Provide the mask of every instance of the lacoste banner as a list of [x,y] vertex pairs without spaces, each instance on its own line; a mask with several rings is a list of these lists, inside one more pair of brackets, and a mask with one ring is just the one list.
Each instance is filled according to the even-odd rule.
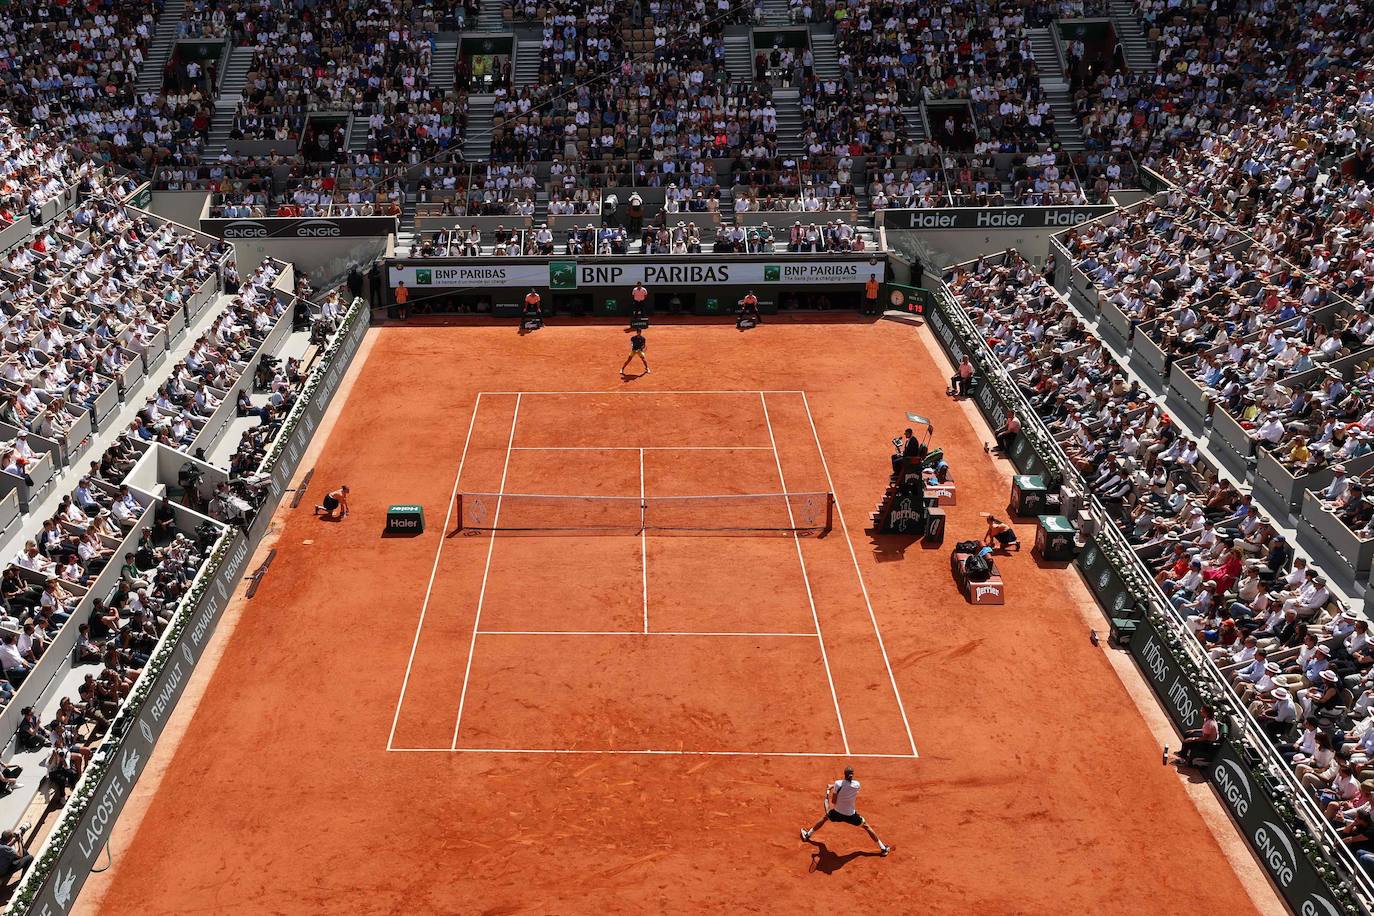
[[1087,205],[1071,207],[998,207],[976,208],[902,209],[887,209],[880,212],[881,225],[888,230],[968,229],[977,230],[1014,229],[1069,228],[1112,212],[1117,208],[1110,205]]
[[1338,903],[1338,898],[1303,851],[1295,835],[1274,805],[1266,791],[1230,743],[1223,745],[1208,768],[1207,775],[1251,846],[1294,913],[1304,916],[1337,916],[1347,911]]
[[398,231],[398,220],[393,217],[272,218],[200,219],[201,232],[226,240],[262,240],[274,238],[297,239],[382,237]]
[[558,291],[605,287],[628,287],[640,282],[649,287],[671,285],[863,285],[871,274],[882,280],[885,265],[863,258],[851,260],[815,260],[803,257],[789,256],[765,261],[703,260],[661,262],[632,259],[598,262],[562,260],[535,263],[469,262],[458,264],[409,265],[390,268],[390,286],[403,282],[409,287],[460,287],[464,288],[539,287]]

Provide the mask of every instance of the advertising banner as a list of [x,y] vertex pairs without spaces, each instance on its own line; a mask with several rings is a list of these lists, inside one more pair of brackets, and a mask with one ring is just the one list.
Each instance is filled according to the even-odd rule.
[[470,288],[536,287],[559,291],[604,287],[627,287],[642,282],[645,286],[774,285],[863,285],[872,274],[881,280],[885,272],[883,263],[871,264],[868,258],[849,260],[817,260],[790,256],[786,259],[743,261],[718,259],[662,261],[628,259],[602,262],[580,262],[572,259],[530,263],[503,263],[499,260],[462,263],[407,264],[390,268],[390,286],[395,287],[400,281],[413,288],[447,287]]
[[1101,539],[1094,536],[1079,554],[1077,562],[1083,576],[1087,581],[1099,603],[1112,617],[1120,617],[1133,603],[1130,594],[1115,565],[1110,562]]
[[236,219],[206,218],[200,220],[200,230],[218,238],[228,240],[264,240],[274,238],[292,239],[382,237],[398,231],[398,220],[394,217],[265,217]]
[[1060,207],[1003,207],[967,208],[885,209],[878,214],[883,228],[890,230],[968,229],[977,230],[1012,229],[1069,228],[1112,212],[1117,209],[1109,204]]
[[1201,698],[1194,684],[1183,670],[1166,643],[1165,639],[1148,616],[1141,620],[1129,643],[1129,650],[1164,706],[1171,719],[1180,730],[1185,731],[1201,727]]
[[1293,912],[1305,916],[1336,916],[1346,911],[1335,894],[1302,849],[1295,834],[1242,758],[1230,744],[1225,743],[1209,766],[1207,776]]

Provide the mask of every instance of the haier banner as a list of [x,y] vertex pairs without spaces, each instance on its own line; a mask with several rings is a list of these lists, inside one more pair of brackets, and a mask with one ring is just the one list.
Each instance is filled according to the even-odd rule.
[[975,230],[1062,228],[1069,228],[1113,212],[1116,208],[1110,205],[1087,205],[1059,207],[1007,207],[916,209],[885,209],[876,214],[880,225],[887,230],[969,229]]

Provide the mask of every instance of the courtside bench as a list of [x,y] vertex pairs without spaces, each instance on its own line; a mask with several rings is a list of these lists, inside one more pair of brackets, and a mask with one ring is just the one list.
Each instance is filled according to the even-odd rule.
[[951,565],[954,579],[969,602],[976,605],[1001,605],[1005,603],[1005,586],[999,571],[992,557],[987,557],[990,568],[989,578],[982,582],[970,582],[964,572],[966,560],[973,554],[955,551],[951,555]]

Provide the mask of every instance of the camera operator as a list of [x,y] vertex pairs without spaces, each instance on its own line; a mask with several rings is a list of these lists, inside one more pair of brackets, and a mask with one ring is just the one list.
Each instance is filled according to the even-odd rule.
[[8,885],[9,881],[17,874],[21,874],[34,860],[32,855],[28,854],[25,846],[24,833],[29,825],[25,823],[20,825],[18,830],[6,830],[0,834],[0,886]]

